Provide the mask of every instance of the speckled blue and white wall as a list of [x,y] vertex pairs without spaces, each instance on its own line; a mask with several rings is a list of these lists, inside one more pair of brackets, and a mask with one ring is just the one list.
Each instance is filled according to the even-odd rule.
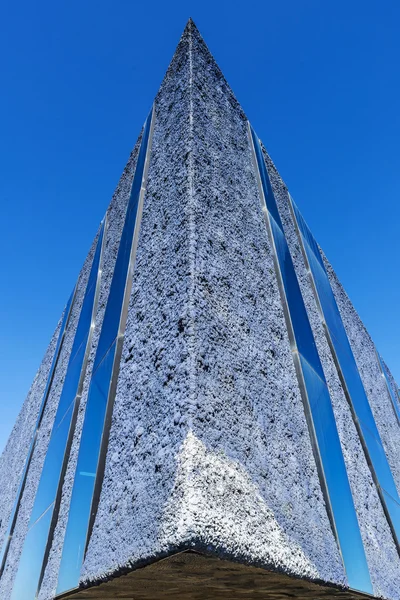
[[[292,357],[270,244],[263,218],[245,115],[192,22],[186,28],[155,101],[155,125],[140,235],[102,489],[96,518],[80,579],[85,586],[184,548],[195,548],[224,557],[346,587],[346,575],[325,506]],[[268,155],[264,153],[299,282],[329,388],[375,594],[396,600],[400,598],[400,560],[363,452],[324,332],[289,209],[288,192]],[[139,137],[110,205],[99,305],[76,429],[64,482],[59,517],[38,600],[54,598],[91,371],[105,309],[139,147]],[[327,260],[327,270],[397,486],[400,487],[400,430],[376,359],[374,345]],[[5,570],[0,582],[0,598],[9,598],[57,406],[93,254],[93,245],[79,277],[78,293],[40,431]],[[0,539],[2,543],[57,338],[57,329],[0,461]]]
[[[67,368],[68,362],[79,317],[96,242],[95,238],[78,279],[77,290],[75,299],[56,370],[39,431],[23,494],[13,537],[11,542],[7,560],[3,574],[0,580],[0,598],[9,598],[26,534],[28,530],[28,524],[43,465],[59,399]],[[47,352],[23,407],[17,425],[21,416],[31,405],[29,426],[24,422],[24,431],[26,450],[22,460],[18,459],[18,471],[10,473],[2,468],[0,474],[1,479],[0,490],[7,489],[12,481],[13,491],[18,486],[27,452],[33,431],[51,363],[58,332],[58,327]],[[19,429],[14,429],[4,454],[11,456],[19,453],[21,435]],[[4,522],[1,543],[7,527],[11,507],[8,503]]]

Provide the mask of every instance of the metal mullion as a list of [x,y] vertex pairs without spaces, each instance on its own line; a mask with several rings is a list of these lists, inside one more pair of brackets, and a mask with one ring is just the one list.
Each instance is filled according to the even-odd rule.
[[57,342],[53,359],[48,376],[35,427],[20,481],[16,497],[9,520],[9,524],[0,554],[0,577],[2,576],[6,562],[19,511],[20,504],[25,487],[29,470],[36,444],[38,434],[51,389],[60,354],[62,349],[66,331],[68,327],[76,295],[76,285],[67,303]]
[[[339,552],[346,572],[352,567],[352,573],[356,578],[356,582],[360,580],[352,564],[346,564],[342,550],[341,543],[346,544],[348,558],[349,548],[348,540],[340,537],[345,538],[344,525],[342,520],[341,537],[339,534],[336,523],[335,514],[331,500],[329,486],[326,477],[324,463],[319,446],[319,437],[315,427],[313,411],[308,393],[308,388],[300,358],[300,354],[297,347],[296,334],[292,320],[279,260],[277,256],[277,250],[271,225],[270,218],[276,220],[270,212],[266,202],[257,154],[254,146],[253,133],[248,121],[248,133],[260,196],[262,200],[262,210],[273,252],[274,264],[284,311],[294,363],[299,385],[318,473],[330,523],[337,542]],[[372,593],[372,586],[356,512],[340,442],[327,383],[318,376],[325,389],[330,405],[338,450],[338,459],[344,475],[348,491],[348,503],[352,508],[352,518],[354,519],[353,540],[359,546],[358,559],[364,563],[364,570],[361,576],[362,586]],[[278,216],[279,212],[268,175],[261,147],[259,147],[261,159],[264,163],[266,183],[271,187],[271,192]],[[315,341],[304,305],[305,314],[313,341]],[[282,227],[277,223],[287,245],[286,238]],[[315,346],[315,352],[323,373],[317,349]],[[332,468],[332,463],[327,467]],[[319,435],[323,435],[322,429]],[[295,278],[298,279],[294,271]]]
[[[289,194],[289,204],[292,217],[295,228],[306,264],[309,277],[320,316],[322,321],[325,334],[340,381],[360,440],[362,448],[381,502],[383,510],[393,537],[396,548],[400,556],[400,540],[397,533],[384,496],[383,491],[392,497],[381,485],[376,471],[372,461],[366,440],[362,430],[363,425],[368,429],[367,425],[359,420],[346,381],[329,328],[326,323],[316,284],[312,270],[307,256],[302,234],[292,204],[293,201]],[[368,401],[363,384],[359,375],[366,399]],[[325,272],[330,287],[331,285],[327,273]],[[344,327],[338,308],[337,308],[343,328]],[[376,441],[381,444],[384,453],[384,449],[381,440]]]
[[392,407],[398,423],[400,426],[400,410],[393,391],[392,390],[391,383],[389,382],[387,374],[385,372],[383,364],[379,354],[376,348],[375,349],[376,357],[378,362],[382,377],[384,378],[387,390],[391,401]]
[[115,350],[105,418],[101,442],[92,501],[85,547],[85,555],[87,549],[97,512],[105,466],[112,415],[114,404],[124,339],[133,278],[134,268],[140,231],[144,200],[146,189],[149,166],[155,122],[155,107],[153,104],[151,115],[151,121],[147,144],[145,160],[142,177],[137,214],[135,224],[125,287],[118,329],[118,334],[115,342],[116,346]]
[[316,465],[327,510],[327,514],[332,528],[343,563],[344,561],[341,550],[327,483],[325,475],[316,432],[309,398],[300,359],[300,354],[298,350],[292,321],[285,291],[274,239],[269,219],[269,212],[267,207],[260,175],[249,122],[248,123],[248,134],[252,152],[253,165],[256,173],[258,188],[262,203],[262,210],[270,243],[272,248],[273,261],[283,308],[295,370],[297,377],[305,415],[308,427]]
[[[37,596],[39,593],[52,544],[55,528],[57,524],[61,503],[62,493],[62,489],[70,455],[82,393],[90,351],[91,349],[100,292],[102,271],[108,224],[108,218],[106,213],[103,223],[103,234],[98,269],[95,284],[96,287],[92,307],[91,318],[86,345],[84,357],[82,363],[75,399],[72,403],[72,412],[71,419],[58,486],[55,498],[52,518],[49,531],[47,543],[44,554],[42,568],[39,579],[37,589]],[[65,416],[70,409],[69,407],[64,416]],[[90,292],[93,286],[88,290]]]
[[[108,299],[94,362],[94,368],[90,383],[71,501],[58,578],[57,594],[66,592],[66,587],[75,588],[79,581],[79,568],[84,558],[90,538],[97,510],[104,473],[112,414],[115,397],[132,284],[133,274],[142,214],[154,127],[154,119],[155,110],[153,106],[145,125],[144,135],[139,152],[132,184],[131,193],[127,209]],[[78,494],[83,493],[78,479],[80,464],[85,464],[88,460],[94,476],[93,486],[83,499]],[[88,454],[86,432],[91,426],[90,417],[91,411],[100,409],[96,432],[99,437],[94,450]],[[79,540],[70,541],[68,536],[78,510],[85,510],[85,520],[82,524]],[[101,370],[105,366],[107,377],[102,383],[103,400],[100,408],[96,405],[96,387],[102,379]],[[81,550],[72,573],[68,571],[68,561],[66,557],[70,551],[76,553],[76,543]],[[108,367],[104,362],[106,358],[110,361]],[[114,334],[113,341],[109,343],[110,336]],[[77,498],[81,504],[74,506]],[[107,343],[105,349],[104,339]]]

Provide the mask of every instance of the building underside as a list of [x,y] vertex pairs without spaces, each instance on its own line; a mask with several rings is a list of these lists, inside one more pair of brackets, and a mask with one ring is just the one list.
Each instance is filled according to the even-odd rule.
[[305,600],[360,600],[368,596],[345,588],[339,589],[322,582],[318,583],[294,578],[282,573],[272,572],[262,568],[240,564],[190,550],[186,550],[130,572],[93,587],[60,597],[75,600],[85,599],[92,600],[171,600],[175,599],[188,600],[286,600],[294,599]]
[[[187,26],[108,207],[0,461],[0,600],[52,600],[56,598],[189,598],[360,598],[364,595],[400,600],[400,396],[398,386],[259,138],[191,19]],[[321,188],[318,211],[329,214]],[[309,167],[310,186],[314,185],[313,166]]]

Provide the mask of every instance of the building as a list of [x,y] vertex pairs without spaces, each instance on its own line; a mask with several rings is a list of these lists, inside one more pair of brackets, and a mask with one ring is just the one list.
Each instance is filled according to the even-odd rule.
[[189,21],[34,381],[0,461],[0,524],[1,562],[0,593],[2,600],[48,600],[55,597],[160,599],[169,598],[362,598],[367,594],[400,599],[400,392],[332,269],[192,21]]

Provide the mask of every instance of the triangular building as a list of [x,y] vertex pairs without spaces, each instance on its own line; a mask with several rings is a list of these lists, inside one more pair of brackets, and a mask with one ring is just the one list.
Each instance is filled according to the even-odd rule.
[[368,595],[400,600],[400,399],[398,387],[258,137],[256,123],[250,124],[195,26],[190,19],[113,196],[0,461],[0,596],[1,600],[102,599],[189,599],[362,598]]

